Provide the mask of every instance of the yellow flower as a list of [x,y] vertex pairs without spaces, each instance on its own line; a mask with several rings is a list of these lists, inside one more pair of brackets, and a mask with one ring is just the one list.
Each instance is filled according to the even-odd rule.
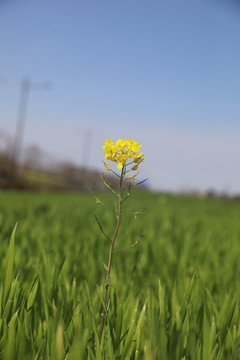
[[134,162],[136,163],[140,163],[143,162],[146,158],[141,157],[143,156],[143,153],[141,153],[137,154],[134,158]]
[[103,149],[105,149],[105,158],[112,161],[116,161],[116,157],[117,155],[116,151],[116,147],[113,142],[113,140],[106,140],[105,142],[105,146],[103,146]]
[[123,139],[125,140],[119,139],[118,139],[115,144],[114,144],[113,140],[106,140],[104,145],[103,148],[105,151],[105,158],[112,161],[117,163],[117,165],[118,169],[122,169],[129,159],[131,159],[137,164],[133,166],[132,170],[137,170],[138,164],[144,161],[147,158],[143,158],[143,153],[139,152],[142,145],[141,145],[137,142],[135,140]]
[[106,172],[107,171],[111,171],[112,170],[110,166],[108,164],[104,163],[105,167]]
[[117,157],[117,162],[118,162],[117,166],[120,170],[123,166],[123,164],[124,166],[129,157],[128,155],[124,153],[120,153]]
[[134,180],[135,178],[135,176],[129,176],[128,179],[130,180]]
[[138,164],[135,165],[130,169],[134,171],[138,169]]

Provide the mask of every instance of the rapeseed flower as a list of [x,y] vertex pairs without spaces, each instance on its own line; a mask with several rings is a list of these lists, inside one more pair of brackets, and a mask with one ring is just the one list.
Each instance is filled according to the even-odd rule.
[[110,166],[108,164],[104,163],[105,168],[103,168],[107,171],[111,171],[112,170]]
[[131,169],[131,170],[136,171],[138,168],[138,164],[134,165]]
[[[130,196],[131,188],[139,185],[148,179],[135,183],[136,178],[139,174],[138,170],[139,164],[145,160],[143,154],[139,149],[143,146],[134,140],[118,139],[115,144],[112,139],[105,141],[103,148],[105,152],[105,159],[116,163],[117,168],[121,170],[120,174],[113,169],[103,160],[105,171],[111,171],[117,178],[119,182],[119,187],[115,185],[113,187],[107,178],[102,174],[102,179],[107,188],[111,190],[118,199],[115,203],[115,209],[107,206],[115,215],[117,219],[116,226],[112,237],[108,237],[96,215],[95,217],[101,231],[107,239],[111,241],[108,260],[108,265],[103,264],[107,273],[106,276],[104,296],[104,302],[102,314],[101,326],[99,334],[99,345],[101,343],[104,332],[104,327],[105,317],[108,316],[108,291],[110,284],[110,277],[113,253],[127,250],[133,248],[143,236],[143,234],[133,243],[129,246],[114,250],[115,243],[119,229],[120,223],[120,219],[123,214],[134,215],[135,217],[143,212],[123,213],[122,210],[122,205]],[[95,198],[97,203],[106,206],[96,196]]]
[[104,145],[103,148],[105,151],[105,157],[106,159],[117,163],[117,168],[122,170],[123,166],[128,165],[127,162],[130,159],[132,159],[131,163],[133,162],[137,164],[132,167],[132,170],[136,170],[138,166],[139,163],[143,162],[146,158],[143,158],[143,153],[139,151],[142,145],[141,145],[137,142],[134,140],[121,139],[117,140],[115,144],[114,144],[113,140],[106,140]]

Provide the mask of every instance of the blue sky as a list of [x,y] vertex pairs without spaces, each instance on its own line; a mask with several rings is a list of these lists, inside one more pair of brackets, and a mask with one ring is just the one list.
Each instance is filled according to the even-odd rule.
[[42,0],[0,1],[0,122],[0,131],[14,136],[20,83],[23,76],[30,76],[32,83],[52,82],[51,91],[30,91],[24,138],[25,146],[35,142],[59,159],[66,159],[93,167],[101,168],[102,144],[105,139],[132,138],[141,142],[148,158],[142,167],[142,176],[150,176],[149,184],[155,188],[175,191],[189,188],[203,190],[214,188],[219,191],[240,192],[240,172],[238,164],[240,125],[240,45],[240,7],[230,6],[230,2],[208,0],[178,0],[160,1],[127,0],[117,1]]

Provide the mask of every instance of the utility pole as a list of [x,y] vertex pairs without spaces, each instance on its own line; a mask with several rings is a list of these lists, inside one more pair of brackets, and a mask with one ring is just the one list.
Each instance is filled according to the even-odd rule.
[[14,164],[18,164],[21,157],[22,148],[23,144],[23,139],[25,124],[26,115],[29,96],[30,86],[31,88],[31,83],[30,79],[24,78],[21,83],[18,108],[16,130],[13,144],[12,157],[12,167]]
[[16,170],[15,166],[17,166],[21,161],[21,157],[23,149],[23,143],[25,127],[27,110],[29,100],[29,96],[30,90],[48,90],[52,87],[50,82],[40,83],[32,83],[30,78],[25,78],[22,79],[20,90],[18,110],[17,115],[17,119],[16,130],[13,144],[12,157],[12,165],[11,163],[12,170]]

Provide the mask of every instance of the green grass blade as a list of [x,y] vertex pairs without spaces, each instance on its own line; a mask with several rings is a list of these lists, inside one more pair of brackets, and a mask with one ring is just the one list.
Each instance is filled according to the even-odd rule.
[[16,224],[11,235],[7,255],[7,266],[5,276],[3,292],[3,306],[5,306],[7,297],[8,297],[10,291],[13,278],[13,269],[14,253],[15,235],[17,226],[17,222]]
[[33,305],[36,295],[38,289],[39,281],[39,276],[37,275],[34,280],[31,286],[29,294],[27,300],[27,311],[29,311]]

